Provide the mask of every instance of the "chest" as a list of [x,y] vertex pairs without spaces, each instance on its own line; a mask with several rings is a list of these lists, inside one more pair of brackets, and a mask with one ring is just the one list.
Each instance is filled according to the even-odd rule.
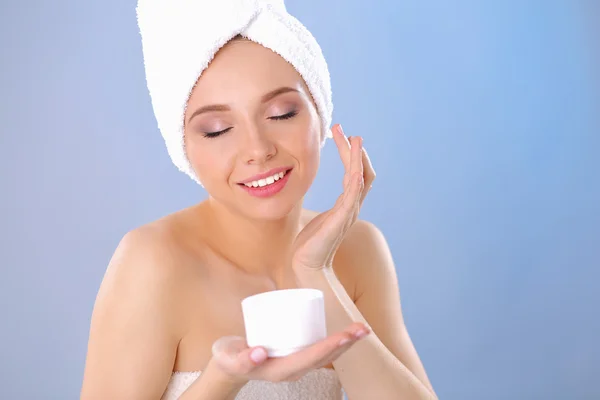
[[[174,370],[179,371],[196,371],[203,370],[212,356],[212,345],[218,339],[224,336],[245,336],[245,331],[241,303],[243,299],[249,296],[271,290],[297,288],[294,276],[291,272],[283,272],[276,280],[263,277],[233,272],[223,265],[221,269],[215,269],[193,285],[193,293],[187,297],[191,300],[185,305],[186,324],[188,328],[186,333],[180,341],[177,351]],[[354,287],[353,279],[350,273],[338,262],[334,267],[336,274],[346,289],[348,293],[352,295]]]
[[233,273],[235,274],[214,274],[195,285],[194,293],[186,297],[190,300],[185,306],[186,324],[188,328],[178,347],[174,370],[181,371],[202,371],[212,356],[212,345],[218,339],[224,336],[245,336],[245,331],[241,303],[244,298],[259,293],[272,290],[292,288],[297,287],[293,275],[283,277],[277,282],[270,279]]

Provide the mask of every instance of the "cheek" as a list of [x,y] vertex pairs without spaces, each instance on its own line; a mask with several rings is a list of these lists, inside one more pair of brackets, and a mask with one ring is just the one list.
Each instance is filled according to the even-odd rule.
[[294,136],[301,148],[306,150],[313,151],[315,147],[319,149],[320,139],[320,119],[314,110],[310,109],[302,112],[297,125],[296,126],[297,130]]
[[210,186],[212,181],[222,181],[224,175],[228,174],[230,156],[221,149],[216,149],[214,145],[205,140],[200,143],[193,140],[186,141],[187,156],[198,178],[206,188]]
[[318,122],[314,123],[310,122],[308,129],[304,129],[304,134],[298,136],[297,150],[299,150],[298,154],[301,158],[307,173],[312,179],[316,173],[320,160],[320,146],[319,127]]

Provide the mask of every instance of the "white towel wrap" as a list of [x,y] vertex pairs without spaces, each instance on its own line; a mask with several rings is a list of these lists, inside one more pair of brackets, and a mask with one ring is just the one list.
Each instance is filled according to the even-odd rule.
[[331,134],[330,127],[333,109],[330,76],[326,62],[319,45],[308,29],[287,12],[283,0],[138,0],[137,16],[141,37],[147,83],[156,119],[170,156],[176,166],[200,184],[186,155],[183,128],[185,110],[192,89],[219,49],[234,37],[239,34],[277,53],[293,66],[303,78],[313,98],[322,121],[323,136],[322,147]]

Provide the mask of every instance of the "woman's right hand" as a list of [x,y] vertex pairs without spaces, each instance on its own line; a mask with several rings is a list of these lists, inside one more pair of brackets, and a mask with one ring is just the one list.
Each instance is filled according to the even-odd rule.
[[366,336],[370,331],[363,323],[354,323],[342,332],[335,333],[320,341],[296,353],[283,357],[267,358],[266,350],[262,347],[248,348],[245,338],[234,336],[227,336],[219,339],[213,344],[212,351],[214,365],[234,381],[244,383],[250,380],[260,380],[273,382],[292,381],[298,380],[311,370],[327,366],[335,360],[359,340]]

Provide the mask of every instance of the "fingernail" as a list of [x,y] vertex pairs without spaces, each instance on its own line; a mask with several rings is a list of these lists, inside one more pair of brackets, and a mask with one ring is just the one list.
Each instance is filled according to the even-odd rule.
[[250,353],[250,357],[254,363],[259,363],[263,361],[267,358],[267,352],[262,348],[256,348]]
[[350,342],[352,340],[348,338],[345,338],[343,339],[339,342],[339,346],[343,346]]
[[369,332],[368,330],[362,329],[360,330],[353,335],[358,339],[360,339],[366,336]]
[[344,132],[341,124],[338,124],[339,133],[343,135],[344,135]]

